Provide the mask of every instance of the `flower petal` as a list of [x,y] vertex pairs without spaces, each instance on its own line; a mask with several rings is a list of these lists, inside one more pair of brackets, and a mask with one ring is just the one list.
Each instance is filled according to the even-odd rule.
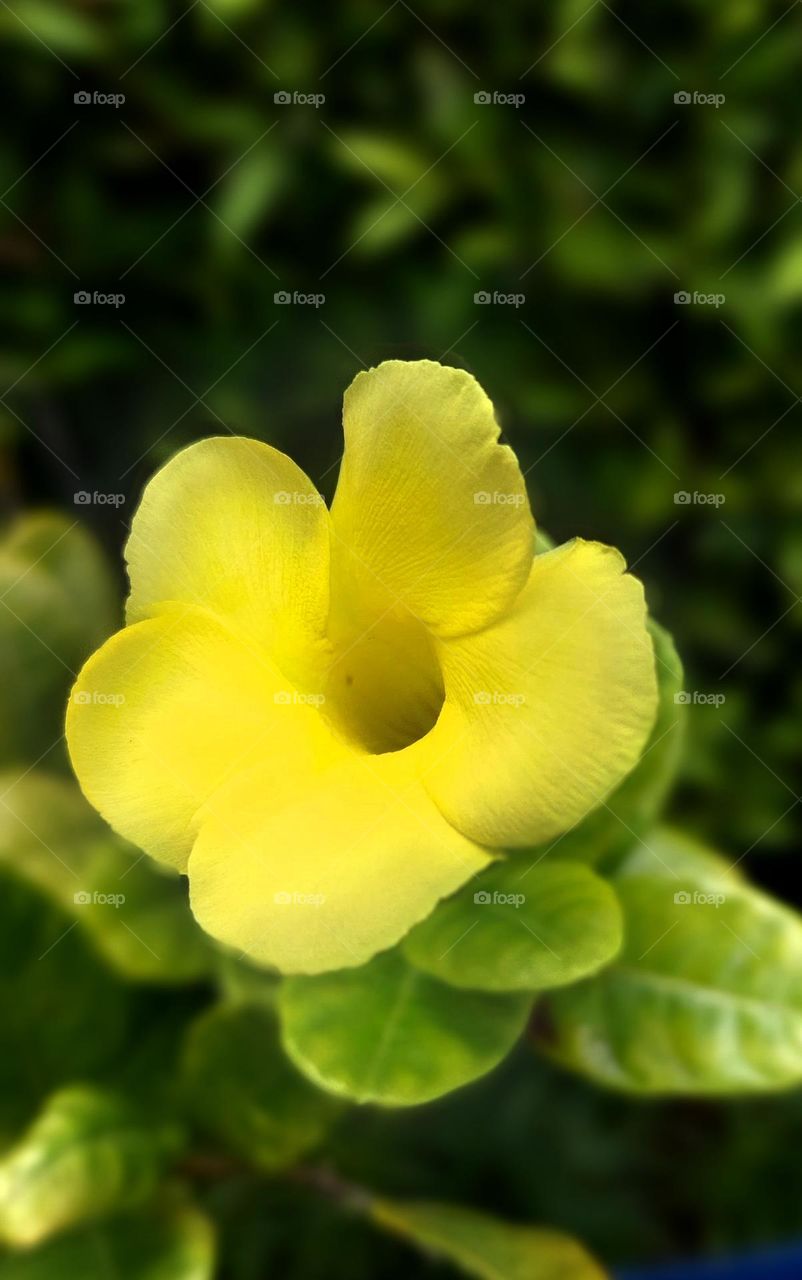
[[256,760],[275,759],[274,786],[286,762],[299,758],[313,759],[324,732],[318,712],[293,690],[265,653],[200,610],[177,605],[157,618],[140,622],[115,634],[86,662],[73,691],[67,713],[67,740],[74,770],[85,795],[116,831],[158,859],[182,871],[197,830],[196,811],[235,770],[250,768]]
[[247,953],[254,960],[293,973],[314,973],[359,965],[395,943],[439,901],[488,864],[491,854],[457,832],[445,821],[415,775],[414,764],[406,752],[373,757],[339,748],[326,769],[283,768],[280,791],[258,768],[217,795],[203,814],[200,833],[189,860],[191,907],[201,926],[215,937]]
[[457,636],[487,625],[507,608],[526,582],[533,551],[534,530],[523,478],[512,450],[498,443],[499,430],[489,398],[469,373],[428,361],[390,361],[358,375],[344,396],[345,451],[332,512],[333,544],[333,579],[336,590],[366,597],[365,616],[401,604],[439,635]]
[[179,452],[149,481],[133,521],[126,551],[132,590],[127,607],[127,622],[137,622],[160,611],[164,603],[178,601],[207,608],[269,645],[277,659],[303,679],[305,659],[323,635],[328,609],[329,553],[328,514],[322,499],[304,473],[284,454],[257,440],[234,437],[205,439]]
[[480,634],[437,644],[447,694],[439,720],[426,742],[430,763],[425,776],[428,788],[446,817],[467,835],[488,845],[523,845],[546,840],[567,829],[599,803],[636,764],[654,721],[657,697],[653,646],[645,627],[646,612],[642,585],[624,572],[625,562],[617,551],[597,543],[576,540],[535,558],[528,583],[508,618]]

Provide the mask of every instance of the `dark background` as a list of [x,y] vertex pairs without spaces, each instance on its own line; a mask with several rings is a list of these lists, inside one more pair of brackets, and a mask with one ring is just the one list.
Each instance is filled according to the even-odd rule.
[[[87,520],[116,557],[144,481],[174,450],[201,436],[229,431],[260,437],[288,451],[329,497],[336,481],[342,392],[356,372],[385,358],[427,356],[468,367],[487,389],[525,469],[536,519],[559,541],[578,533],[619,545],[645,582],[653,614],[672,631],[687,668],[686,689],[725,700],[694,705],[672,817],[747,867],[755,880],[798,904],[802,550],[800,421],[802,310],[802,19],[798,4],[523,3],[307,3],[22,0],[1,7],[0,239],[0,501],[7,515],[45,503]],[[802,1104],[795,1096],[745,1104],[646,1104],[602,1095],[521,1052],[490,1079],[420,1114],[366,1114],[340,1159],[344,1171],[395,1193],[444,1197],[571,1229],[608,1259],[679,1254],[793,1237],[799,1230]],[[325,1223],[294,1254],[299,1276],[318,1276],[326,1248]],[[250,1257],[266,1224],[245,1214],[237,1239]],[[76,491],[124,495],[123,505],[75,504]],[[121,306],[74,303],[80,290],[125,296]],[[125,94],[124,104],[74,103],[75,93]],[[322,304],[275,302],[278,292],[325,295]],[[326,95],[322,103],[274,101],[277,93]],[[524,96],[522,102],[475,102],[478,93]],[[678,291],[724,299],[677,304]],[[719,105],[674,96],[723,94]],[[479,291],[516,300],[476,303]],[[356,1237],[350,1275],[360,1275]]]

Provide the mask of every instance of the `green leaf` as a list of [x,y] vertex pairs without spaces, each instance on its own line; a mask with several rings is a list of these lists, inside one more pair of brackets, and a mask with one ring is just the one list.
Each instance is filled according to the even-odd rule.
[[9,1256],[0,1261],[0,1280],[93,1280],[212,1280],[214,1273],[215,1243],[212,1225],[198,1209],[161,1194],[158,1204],[138,1212],[118,1215],[99,1223],[61,1235],[36,1249]]
[[508,1223],[460,1206],[414,1202],[379,1201],[372,1207],[372,1216],[378,1225],[433,1254],[435,1258],[452,1263],[467,1275],[483,1280],[604,1280],[605,1273],[583,1248],[568,1236],[556,1231]]
[[237,1004],[216,1006],[198,1019],[189,1033],[183,1061],[182,1082],[188,1106],[202,1128],[259,1168],[270,1171],[292,1163],[321,1139],[340,1109],[332,1098],[310,1085],[289,1061],[280,1045],[276,1013],[262,1005]]
[[250,1004],[266,1004],[272,1009],[275,1005],[281,979],[277,971],[253,964],[246,958],[239,956],[231,949],[218,944],[214,951],[216,984],[221,998],[230,1003],[242,1002]]
[[213,231],[218,240],[236,245],[236,238],[246,238],[254,232],[270,213],[286,181],[286,162],[280,149],[269,150],[264,147],[258,147],[233,168],[221,185],[215,202],[215,211],[221,221],[214,220]]
[[618,960],[596,977],[549,997],[545,1010],[547,1050],[560,1061],[605,1084],[640,1093],[722,1094],[775,1089],[802,1082],[802,918],[749,885],[720,858],[678,833],[659,831],[619,869],[614,881],[625,915],[625,943]]
[[552,847],[556,857],[611,864],[652,828],[659,815],[674,777],[680,756],[686,707],[674,699],[682,688],[683,668],[670,635],[652,619],[648,625],[654,642],[659,701],[655,725],[638,764],[611,795],[585,819],[561,838],[542,848],[543,854]]
[[614,892],[608,883],[580,863],[545,860],[532,867],[527,857],[498,862],[438,907],[408,934],[402,945],[404,955],[416,967],[454,986],[486,991],[533,990],[565,985],[596,971],[611,960],[621,946],[622,928],[621,912]]
[[77,665],[79,639],[74,622],[68,615],[61,591],[43,572],[0,552],[0,650],[3,654],[3,679],[0,683],[0,764],[36,760],[58,746],[63,732],[63,705]]
[[331,147],[333,158],[345,168],[357,175],[372,186],[376,179],[390,187],[399,195],[415,185],[431,165],[431,158],[405,141],[390,137],[385,133],[372,133],[346,131],[339,140],[332,139]]
[[128,1026],[130,999],[128,991],[101,962],[70,915],[6,869],[0,868],[0,1067],[0,1136],[27,1120],[41,1097],[64,1079],[104,1068],[116,1057]]
[[132,980],[167,982],[191,981],[210,973],[214,952],[190,912],[184,880],[160,870],[139,851],[116,836],[97,815],[73,783],[35,770],[20,779],[12,773],[0,775],[0,862],[9,865],[58,901],[91,937],[96,947],[114,968]]
[[[0,764],[38,759],[57,749],[63,735],[64,702],[79,665],[114,627],[117,613],[113,583],[98,546],[85,530],[65,517],[44,513],[20,519],[0,545],[0,650],[3,654],[4,670],[0,690]],[[60,747],[58,759],[66,759]]]
[[437,1098],[485,1074],[505,1056],[524,1029],[531,1001],[525,996],[458,991],[414,970],[393,950],[359,968],[311,977],[293,977],[284,982],[279,997],[283,1042],[291,1058],[308,1077],[325,1089],[360,1102],[371,1101],[393,1106],[415,1105]]
[[0,1161],[0,1239],[15,1247],[28,1247],[41,1242],[63,1229],[103,1216],[113,1211],[137,1207],[153,1193],[167,1160],[180,1147],[181,1135],[175,1128],[149,1122],[123,1097],[86,1086],[74,1086],[55,1093],[17,1145]]
[[377,255],[387,250],[394,249],[411,236],[425,233],[427,223],[433,221],[440,213],[447,196],[447,190],[430,180],[417,188],[401,202],[393,195],[383,193],[367,201],[354,219],[351,231],[354,249],[361,256]]
[[83,634],[88,652],[95,648],[121,623],[121,612],[118,589],[109,564],[99,545],[90,532],[73,518],[49,511],[38,511],[27,515],[11,528],[3,548],[6,554],[37,568],[59,584],[71,604],[73,614]]
[[62,6],[42,0],[24,0],[19,4],[16,16],[20,22],[14,33],[35,48],[45,47],[64,56],[81,57],[91,57],[97,55],[103,44],[101,30],[88,16],[68,6]]

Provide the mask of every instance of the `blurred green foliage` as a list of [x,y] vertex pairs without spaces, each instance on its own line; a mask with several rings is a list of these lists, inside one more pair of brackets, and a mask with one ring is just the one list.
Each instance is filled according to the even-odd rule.
[[[793,766],[799,754],[802,681],[798,663],[802,588],[802,469],[799,465],[802,137],[798,80],[799,7],[757,0],[648,7],[577,0],[467,7],[450,0],[382,7],[346,0],[334,11],[245,0],[22,0],[0,8],[1,100],[8,128],[0,141],[0,502],[10,521],[0,560],[0,643],[6,677],[0,697],[2,766],[66,768],[58,730],[71,671],[114,624],[119,593],[79,532],[43,557],[52,540],[14,531],[13,516],[41,503],[88,522],[116,558],[143,481],[182,443],[231,429],[284,447],[330,495],[340,449],[338,400],[356,370],[388,356],[439,357],[470,367],[490,393],[527,473],[535,514],[560,541],[576,533],[619,544],[646,584],[652,610],[679,640],[689,693],[724,695],[725,702],[692,701],[672,814],[787,899],[802,902],[794,857],[802,830]],[[700,1103],[640,1104],[599,1093],[520,1049],[495,1075],[419,1112],[350,1111],[326,1148],[344,1177],[393,1197],[455,1201],[574,1232],[607,1259],[698,1251],[794,1234],[801,1219],[790,1173],[802,1123],[798,1098],[710,1106]],[[15,878],[6,863],[4,989],[2,1133],[11,1142],[61,1081],[86,1078],[173,1108],[182,1028],[208,998],[208,957],[197,938],[181,947],[187,986],[165,984],[155,957],[113,928],[77,928],[69,893]],[[234,1280],[275,1272],[299,1280],[433,1274],[429,1266],[306,1188],[255,1180],[236,1165],[213,1177],[198,1153],[193,1177]],[[126,1210],[100,1242],[120,1269],[141,1249],[136,1277],[151,1275],[146,1240],[163,1242],[182,1278],[206,1275],[212,1250],[209,1222],[184,1204],[181,1190],[159,1209]],[[97,1254],[81,1231],[50,1242],[50,1258],[0,1260],[2,1280],[90,1272]],[[70,852],[89,876],[131,855],[107,835],[87,834],[80,814]],[[215,984],[229,998],[271,1002],[266,980],[219,956]],[[147,921],[155,887],[146,871],[129,889]],[[74,303],[81,291],[126,295],[121,306]],[[75,93],[125,94],[123,105],[74,102]],[[721,305],[674,302],[677,291],[725,296]],[[278,292],[326,295],[322,305],[275,302]],[[478,92],[525,95],[523,103],[475,103]],[[674,102],[692,92],[725,94],[721,105]],[[524,295],[523,303],[475,303],[477,293]],[[323,104],[274,101],[277,93],[326,95]],[[724,496],[724,503],[675,502],[676,493]],[[2,830],[15,794],[3,787]],[[165,911],[181,914],[172,886]]]

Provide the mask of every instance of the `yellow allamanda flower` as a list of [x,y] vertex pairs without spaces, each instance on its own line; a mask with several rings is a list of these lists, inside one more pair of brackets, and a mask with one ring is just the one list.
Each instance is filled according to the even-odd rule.
[[75,772],[87,797],[116,830],[161,862],[188,874],[192,912],[212,936],[286,972],[317,972],[360,964],[392,944],[504,849],[555,838],[601,801],[636,763],[656,715],[656,681],[642,588],[615,549],[579,539],[534,557],[534,526],[518,461],[499,436],[491,402],[470,374],[430,362],[389,361],[356,377],[344,400],[345,451],[331,511],[290,458],[258,440],[206,438],[179,453],[149,482],[133,521],[126,552],[131,585],[126,625],[87,661],[70,699],[66,732]]

